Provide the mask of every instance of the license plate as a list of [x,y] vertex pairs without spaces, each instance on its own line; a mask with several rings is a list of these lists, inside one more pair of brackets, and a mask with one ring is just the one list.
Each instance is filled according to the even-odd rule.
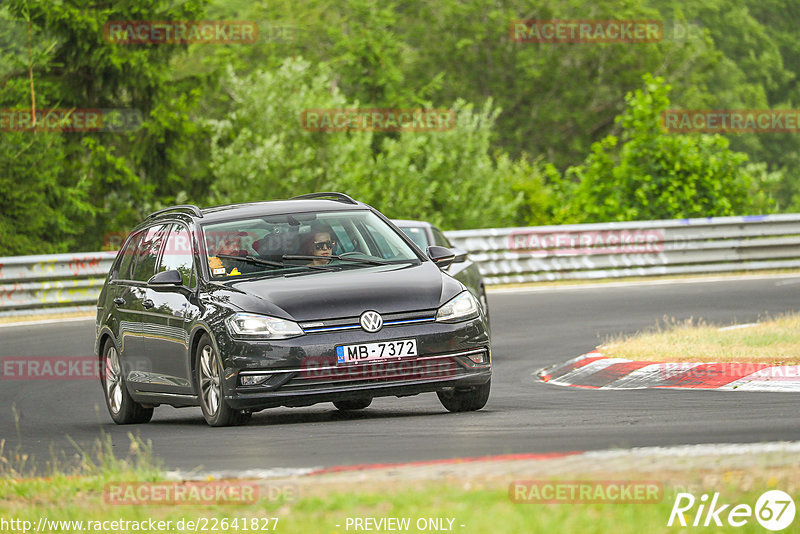
[[412,356],[417,356],[417,347],[415,339],[409,339],[362,344],[357,344],[341,346],[336,346],[337,363],[341,364],[348,363],[357,363],[367,361],[381,360]]

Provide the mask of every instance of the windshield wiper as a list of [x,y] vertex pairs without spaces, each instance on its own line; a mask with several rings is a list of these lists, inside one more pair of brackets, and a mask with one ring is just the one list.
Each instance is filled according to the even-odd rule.
[[288,260],[317,260],[321,258],[337,259],[337,260],[353,262],[374,265],[386,265],[389,263],[382,260],[363,258],[344,257],[339,255],[331,255],[326,257],[309,255],[284,255],[281,259]]
[[218,254],[216,257],[220,258],[238,260],[258,264],[281,268],[290,268],[294,269],[302,267],[307,267],[313,269],[329,270],[333,269],[332,267],[323,265],[287,265],[283,262],[280,262],[269,260],[260,259],[253,256],[239,256],[222,254]]
[[265,265],[275,267],[284,267],[284,263],[273,261],[260,259],[253,256],[241,256],[222,254],[217,254],[216,257],[220,258],[236,260]]

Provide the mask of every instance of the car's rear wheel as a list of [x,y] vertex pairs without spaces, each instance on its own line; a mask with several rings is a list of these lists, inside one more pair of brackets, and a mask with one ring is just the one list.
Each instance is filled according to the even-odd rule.
[[118,424],[129,424],[146,423],[151,420],[154,409],[145,407],[134,401],[126,387],[123,369],[115,344],[109,339],[105,344],[103,351],[101,380],[107,407],[114,422]]
[[372,403],[372,398],[364,398],[362,399],[342,400],[333,402],[334,406],[338,409],[344,411],[348,411],[359,410],[367,408]]
[[249,419],[251,413],[231,408],[224,400],[224,384],[222,378],[222,367],[209,336],[205,333],[201,338],[197,347],[195,371],[201,409],[206,422],[212,427],[236,425],[242,424]]
[[455,389],[447,391],[437,392],[438,397],[444,408],[451,412],[458,412],[477,411],[484,407],[489,397],[491,386],[491,380],[485,384],[467,389]]

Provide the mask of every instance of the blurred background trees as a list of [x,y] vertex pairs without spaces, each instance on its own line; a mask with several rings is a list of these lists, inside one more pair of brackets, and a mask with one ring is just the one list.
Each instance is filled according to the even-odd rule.
[[[100,249],[105,235],[128,230],[150,211],[178,202],[211,204],[280,198],[316,190],[342,190],[394,217],[427,219],[448,229],[800,211],[800,135],[778,133],[714,135],[664,133],[657,125],[661,109],[799,108],[800,48],[793,22],[800,19],[800,6],[788,0],[712,0],[694,4],[668,0],[612,0],[598,4],[575,0],[418,0],[375,2],[364,0],[148,0],[99,4],[85,0],[6,0],[0,8],[0,109],[30,108],[30,70],[34,77],[37,108],[125,108],[142,112],[142,125],[132,132],[0,132],[0,255]],[[457,115],[456,128],[443,132],[310,132],[301,127],[299,117],[304,108],[451,107]],[[517,43],[508,38],[509,23],[515,19],[661,19],[666,33],[658,43],[560,44]],[[260,38],[253,44],[126,45],[109,43],[103,36],[104,23],[114,20],[217,20],[256,20]]]

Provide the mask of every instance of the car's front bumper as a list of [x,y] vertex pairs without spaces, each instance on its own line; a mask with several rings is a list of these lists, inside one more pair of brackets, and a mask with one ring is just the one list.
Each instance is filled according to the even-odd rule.
[[[358,330],[309,334],[288,340],[269,342],[225,338],[219,341],[219,350],[223,357],[226,401],[234,408],[255,410],[279,406],[301,406],[330,401],[381,396],[403,396],[452,388],[467,388],[484,384],[491,379],[491,355],[489,339],[483,317],[455,324],[430,322],[390,327],[373,334]],[[335,346],[412,338],[417,340],[418,356],[345,365],[336,364]],[[246,375],[267,377],[264,383],[254,386],[243,386],[240,379]]]

